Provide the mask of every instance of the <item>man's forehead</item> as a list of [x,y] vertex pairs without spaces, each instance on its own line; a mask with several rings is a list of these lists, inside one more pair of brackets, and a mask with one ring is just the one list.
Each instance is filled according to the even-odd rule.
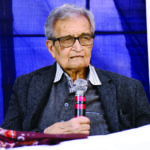
[[80,35],[85,33],[86,34],[90,34],[91,32],[91,26],[87,18],[83,16],[77,16],[79,17],[68,18],[61,20],[57,20],[59,21],[55,22],[54,28],[56,37],[59,36],[65,36],[69,35],[76,36],[80,36]]

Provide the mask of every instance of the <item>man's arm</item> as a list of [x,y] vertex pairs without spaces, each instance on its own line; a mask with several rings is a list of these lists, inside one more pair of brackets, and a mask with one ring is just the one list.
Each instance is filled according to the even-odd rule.
[[[13,90],[13,94],[12,94],[8,109],[8,110],[5,117],[4,121],[1,126],[3,128],[7,129],[20,130],[21,132],[22,128],[22,123],[25,112],[24,111],[26,106],[21,100],[19,97],[20,97],[18,93],[20,89],[20,85],[19,80],[21,78],[17,78],[14,85]],[[21,107],[23,104],[24,108]]]

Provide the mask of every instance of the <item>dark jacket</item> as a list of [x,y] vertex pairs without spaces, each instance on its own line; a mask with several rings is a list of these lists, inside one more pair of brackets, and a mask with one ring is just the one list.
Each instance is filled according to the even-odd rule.
[[[149,104],[143,88],[140,82],[134,79],[129,78],[118,74],[107,71],[96,69],[96,71],[102,83],[102,85],[96,87],[100,96],[105,114],[109,129],[111,133],[133,128],[148,124],[150,124],[150,106]],[[37,125],[40,115],[45,106],[49,96],[55,75],[56,71],[56,63],[54,65],[42,68],[31,73],[18,77],[15,82],[14,87],[14,92],[11,98],[9,107],[8,112],[3,123],[1,127],[8,129],[28,131],[34,131],[38,130]]]

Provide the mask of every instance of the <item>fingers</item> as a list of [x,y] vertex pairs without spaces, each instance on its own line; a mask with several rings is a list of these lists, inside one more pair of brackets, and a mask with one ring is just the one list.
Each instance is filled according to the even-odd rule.
[[68,126],[67,128],[73,133],[85,134],[89,135],[90,129],[90,120],[86,117],[79,117],[77,118],[73,118],[67,122],[66,122]]
[[78,118],[80,122],[80,124],[90,124],[90,122],[89,118],[82,116],[78,117]]
[[90,120],[86,117],[80,117],[76,118],[72,118],[71,120],[64,122],[58,122],[54,124],[51,126],[50,126],[44,130],[44,133],[53,134],[84,134],[89,135],[90,131]]
[[87,131],[90,130],[90,125],[88,124],[82,124],[81,127],[82,132],[83,131]]
[[83,134],[88,135],[90,134],[90,131],[83,131],[79,134]]

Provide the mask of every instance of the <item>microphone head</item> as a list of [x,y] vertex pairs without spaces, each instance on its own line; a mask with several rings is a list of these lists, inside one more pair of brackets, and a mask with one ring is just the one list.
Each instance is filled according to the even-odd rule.
[[88,85],[87,80],[81,79],[77,79],[76,81],[75,79],[74,88],[75,92],[79,91],[78,92],[80,91],[84,93],[86,92]]

